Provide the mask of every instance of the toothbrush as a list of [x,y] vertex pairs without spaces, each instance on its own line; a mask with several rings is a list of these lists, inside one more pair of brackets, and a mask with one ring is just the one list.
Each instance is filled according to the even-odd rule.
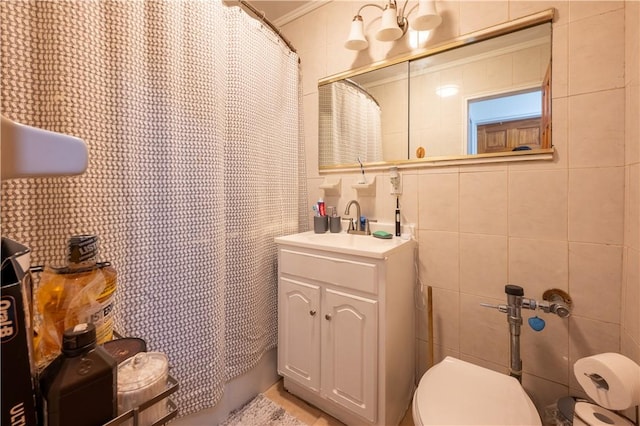
[[399,197],[396,197],[396,201],[395,220],[395,236],[400,238],[401,234],[400,211],[399,204]]

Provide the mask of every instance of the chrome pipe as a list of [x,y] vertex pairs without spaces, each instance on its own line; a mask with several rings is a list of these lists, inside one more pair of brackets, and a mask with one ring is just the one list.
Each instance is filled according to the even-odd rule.
[[522,301],[524,293],[522,287],[510,285],[504,286],[507,296],[507,305],[508,307],[507,320],[509,324],[510,334],[510,376],[517,378],[521,383],[522,377],[522,362],[520,352],[520,342],[521,326],[523,322],[521,313]]

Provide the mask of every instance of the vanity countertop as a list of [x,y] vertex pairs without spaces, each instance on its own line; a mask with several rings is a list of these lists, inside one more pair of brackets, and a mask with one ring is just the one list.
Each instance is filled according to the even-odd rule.
[[276,244],[293,246],[330,252],[361,256],[380,259],[383,259],[392,253],[408,244],[416,244],[414,240],[408,239],[406,240],[399,237],[394,237],[390,239],[384,239],[376,238],[372,236],[348,234],[344,232],[336,233],[326,233],[318,234],[311,231],[300,233],[275,238]]

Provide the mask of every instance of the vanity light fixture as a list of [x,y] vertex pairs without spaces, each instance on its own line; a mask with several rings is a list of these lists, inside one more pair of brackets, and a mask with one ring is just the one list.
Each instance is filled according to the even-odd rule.
[[352,21],[351,28],[348,39],[345,43],[345,48],[352,50],[362,50],[368,48],[368,42],[364,33],[364,23],[360,12],[367,7],[372,6],[382,10],[381,25],[375,36],[379,41],[392,41],[397,40],[405,34],[409,26],[416,31],[425,31],[434,29],[442,22],[442,18],[437,12],[435,4],[435,0],[419,0],[417,15],[409,21],[407,17],[416,9],[415,5],[405,14],[407,4],[408,0],[405,1],[400,14],[396,0],[388,0],[387,4],[383,7],[377,4],[369,3],[361,6]]

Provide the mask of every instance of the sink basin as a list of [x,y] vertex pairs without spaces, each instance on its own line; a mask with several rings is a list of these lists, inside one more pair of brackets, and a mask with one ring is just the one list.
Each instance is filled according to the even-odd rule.
[[404,240],[398,237],[394,237],[391,239],[382,239],[376,238],[370,235],[360,235],[348,234],[344,232],[338,233],[327,233],[317,234],[312,231],[274,238],[277,244],[286,244],[301,247],[337,253],[349,254],[382,259],[405,244],[414,244],[415,242],[411,240]]

